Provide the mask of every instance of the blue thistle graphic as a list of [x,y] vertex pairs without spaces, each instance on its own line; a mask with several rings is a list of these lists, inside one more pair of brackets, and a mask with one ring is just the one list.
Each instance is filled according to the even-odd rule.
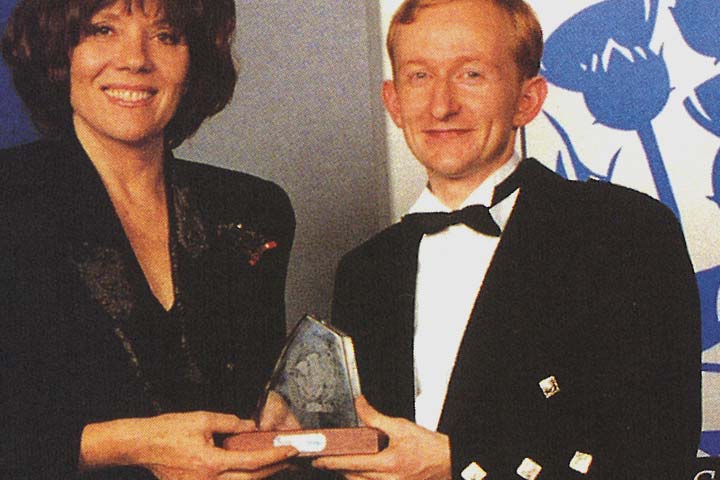
[[558,150],[558,154],[556,160],[556,164],[555,171],[556,173],[564,178],[569,178],[566,170],[564,165],[562,152]]
[[[702,321],[702,349],[706,350],[720,343],[720,320],[718,317],[718,295],[720,292],[720,264],[710,269],[698,272],[696,276],[700,294]],[[709,365],[707,369],[712,369]]]
[[720,456],[720,431],[705,431],[701,433],[700,447],[699,445],[700,450],[701,450],[712,456]]
[[695,97],[697,100],[697,105],[693,102],[693,98],[687,97],[683,103],[686,109],[693,120],[708,131],[716,136],[720,137],[720,74],[706,81],[695,89]]
[[713,164],[712,173],[712,178],[711,178],[713,189],[713,195],[706,197],[720,207],[720,149],[716,156]]
[[543,59],[543,75],[553,84],[572,91],[584,91],[588,79],[586,74],[589,60],[611,39],[622,45],[636,45],[645,47],[649,45],[655,26],[659,0],[651,0],[647,6],[645,0],[609,0],[584,9],[565,22],[549,36],[546,42]]
[[680,218],[679,210],[651,122],[666,106],[671,91],[668,71],[661,49],[658,54],[653,53],[648,46],[654,30],[659,1],[629,0],[608,0],[581,11],[562,25],[549,37],[543,61],[543,72],[549,81],[563,88],[582,92],[588,108],[598,122],[611,128],[636,131],[644,148],[659,198]]
[[[706,81],[695,89],[695,98],[687,97],[683,103],[690,116],[695,122],[714,135],[720,137],[720,74]],[[710,200],[720,206],[720,149],[714,160],[711,179],[713,188],[713,195],[706,197]]]
[[[609,182],[611,180],[621,149],[618,149],[610,161],[607,173],[603,175],[592,170],[583,162],[580,159],[570,137],[559,121],[546,111],[543,111],[543,113],[556,130],[565,144],[569,154],[571,163],[575,172],[575,178],[582,181],[587,180],[591,178]],[[563,157],[561,152],[558,152],[556,167],[556,172],[567,179],[568,177],[567,173],[563,164]]]
[[[720,342],[720,322],[718,306],[718,297],[720,293],[720,265],[698,273],[697,280],[700,294],[702,325],[702,349],[706,350],[715,346]],[[699,449],[712,456],[720,456],[720,431],[702,431]],[[703,363],[702,370],[709,372],[720,373],[720,364],[710,363]]]
[[660,200],[664,203],[680,218],[679,210],[651,121],[662,111],[668,100],[671,91],[667,67],[661,51],[658,55],[638,45],[631,49],[622,46],[610,39],[605,46],[602,56],[594,55],[588,74],[590,78],[583,93],[586,105],[598,122],[611,128],[637,131],[647,157],[648,162]]
[[630,50],[609,39],[602,59],[595,55],[589,71],[589,80],[584,91],[585,103],[598,122],[612,128],[623,130],[640,130],[647,127],[652,120],[661,112],[668,100],[671,89],[668,70],[661,51],[658,55],[641,47],[636,47]]
[[669,7],[684,39],[691,48],[701,54],[715,59],[716,64],[720,59],[720,37],[717,33],[720,26],[720,3],[716,0],[677,0],[675,7]]

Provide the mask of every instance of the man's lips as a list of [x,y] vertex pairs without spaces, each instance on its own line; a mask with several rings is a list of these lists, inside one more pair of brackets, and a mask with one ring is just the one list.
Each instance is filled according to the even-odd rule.
[[427,129],[422,132],[427,136],[432,139],[453,139],[461,137],[471,132],[471,129],[454,128],[450,129]]

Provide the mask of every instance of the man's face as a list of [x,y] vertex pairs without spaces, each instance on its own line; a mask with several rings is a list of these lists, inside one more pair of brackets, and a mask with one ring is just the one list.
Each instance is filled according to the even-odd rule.
[[431,186],[444,181],[458,181],[479,183],[509,158],[513,151],[516,128],[530,121],[537,111],[528,113],[530,105],[526,89],[527,82],[544,82],[539,78],[523,81],[513,55],[513,25],[509,15],[489,2],[463,0],[434,6],[420,10],[411,24],[398,26],[395,48],[395,63],[394,82],[384,82],[383,96],[386,107],[397,126],[402,129],[410,149],[427,170]]

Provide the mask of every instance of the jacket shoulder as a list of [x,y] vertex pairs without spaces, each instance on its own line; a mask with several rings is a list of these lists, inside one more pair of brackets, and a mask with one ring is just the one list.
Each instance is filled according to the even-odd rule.
[[206,164],[179,159],[175,159],[177,172],[182,176],[183,180],[192,184],[197,187],[215,190],[225,194],[241,193],[254,195],[263,199],[277,197],[287,198],[285,191],[274,182],[246,173]]
[[269,229],[272,235],[293,235],[295,227],[295,214],[288,194],[276,183],[250,174],[201,163],[175,159],[174,170],[181,185],[189,186],[200,201],[207,214],[211,215],[216,222],[223,223],[238,220]]
[[382,264],[388,257],[395,255],[402,246],[403,238],[402,228],[400,221],[390,226],[375,234],[345,254],[340,261],[340,266],[347,265],[353,265],[353,269],[357,268],[361,265],[365,265]]
[[22,145],[0,151],[0,181],[4,187],[0,191],[0,198],[5,205],[26,196],[40,193],[44,187],[54,179],[57,174],[57,162],[53,161],[58,155],[58,145],[49,141],[41,141]]
[[617,227],[625,225],[640,228],[646,224],[649,229],[658,224],[665,224],[680,230],[679,221],[668,207],[656,199],[645,193],[619,185],[601,181],[590,180],[586,182],[570,182],[577,184],[579,200],[578,206],[583,206],[589,219],[595,221],[605,221]]
[[676,222],[675,216],[669,208],[654,198],[642,192],[620,185],[592,179],[585,181],[570,180],[563,178],[533,159],[529,159],[532,180],[529,181],[534,192],[538,192],[552,204],[562,208],[564,214],[575,220],[591,222],[596,225],[608,222],[614,224],[626,222]]

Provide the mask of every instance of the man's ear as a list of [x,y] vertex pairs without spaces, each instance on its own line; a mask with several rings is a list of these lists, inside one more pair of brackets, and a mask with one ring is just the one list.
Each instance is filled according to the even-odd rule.
[[538,115],[542,107],[547,96],[548,89],[546,80],[541,76],[536,76],[531,78],[524,80],[521,86],[521,90],[517,105],[517,110],[514,119],[514,123],[515,127],[521,127],[526,125]]
[[398,128],[403,128],[402,121],[401,109],[398,95],[394,81],[390,80],[384,80],[382,87],[382,96],[383,102],[387,111]]

